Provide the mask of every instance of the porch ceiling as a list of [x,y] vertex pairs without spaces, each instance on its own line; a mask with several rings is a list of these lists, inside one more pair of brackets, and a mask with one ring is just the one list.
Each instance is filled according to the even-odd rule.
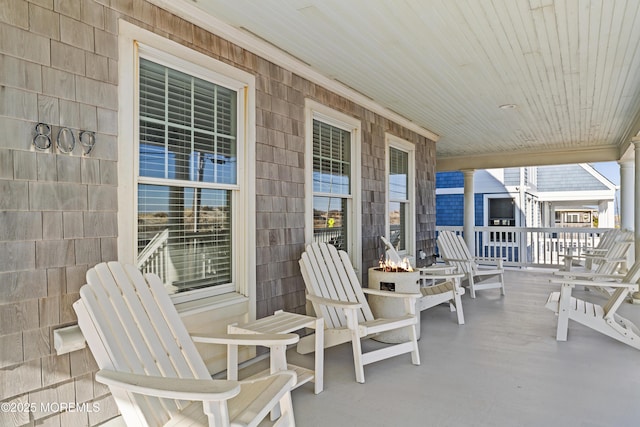
[[[260,0],[177,0],[153,0],[158,4],[195,22],[207,22],[207,14],[253,36],[265,52],[276,47],[300,61],[301,70],[310,69],[351,88],[419,126],[439,136],[437,147],[438,170],[618,160],[640,128],[640,1],[543,0],[502,0],[480,1],[446,0]],[[512,103],[516,108],[498,108]]]

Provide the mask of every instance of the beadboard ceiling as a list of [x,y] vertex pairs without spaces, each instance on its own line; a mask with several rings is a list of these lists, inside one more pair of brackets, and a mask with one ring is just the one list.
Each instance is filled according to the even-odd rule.
[[[355,91],[439,137],[437,144],[438,170],[616,160],[620,158],[640,128],[640,0],[259,0],[159,0],[155,2],[197,23],[207,21],[206,14],[253,37],[267,49],[276,47],[299,61],[302,68],[306,67]],[[498,108],[509,104],[515,108]]]

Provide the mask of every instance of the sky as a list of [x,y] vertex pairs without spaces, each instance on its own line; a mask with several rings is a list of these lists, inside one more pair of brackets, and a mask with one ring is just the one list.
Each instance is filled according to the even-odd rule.
[[620,185],[620,181],[619,164],[616,162],[603,162],[599,163],[592,163],[591,165],[599,172],[608,179],[615,185]]

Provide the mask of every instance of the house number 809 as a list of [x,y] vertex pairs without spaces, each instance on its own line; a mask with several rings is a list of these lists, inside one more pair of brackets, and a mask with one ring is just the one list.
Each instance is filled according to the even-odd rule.
[[[52,147],[51,132],[51,128],[48,124],[42,123],[38,123],[35,127],[35,135],[33,138],[33,145],[40,150],[46,150]],[[66,127],[60,128],[56,138],[56,145],[59,151],[66,154],[71,153],[75,147],[76,143],[76,139],[71,129]],[[79,141],[83,148],[83,154],[88,155],[94,147],[96,142],[95,136],[95,132],[89,131],[80,131],[78,137]]]

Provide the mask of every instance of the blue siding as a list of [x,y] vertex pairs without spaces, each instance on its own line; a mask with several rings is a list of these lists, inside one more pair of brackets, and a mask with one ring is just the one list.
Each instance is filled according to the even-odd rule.
[[440,172],[436,173],[436,188],[464,188],[464,176],[462,172],[458,171],[452,171],[450,172]]
[[[463,226],[464,214],[464,194],[442,194],[436,196],[436,226]],[[475,214],[475,226],[484,226],[483,194],[474,194]]]
[[475,212],[475,226],[484,226],[484,204],[483,202],[484,198],[484,194],[475,194],[474,200],[475,204],[474,208]]
[[436,226],[461,226],[463,223],[464,197],[462,194],[445,194],[443,195],[436,195]]

